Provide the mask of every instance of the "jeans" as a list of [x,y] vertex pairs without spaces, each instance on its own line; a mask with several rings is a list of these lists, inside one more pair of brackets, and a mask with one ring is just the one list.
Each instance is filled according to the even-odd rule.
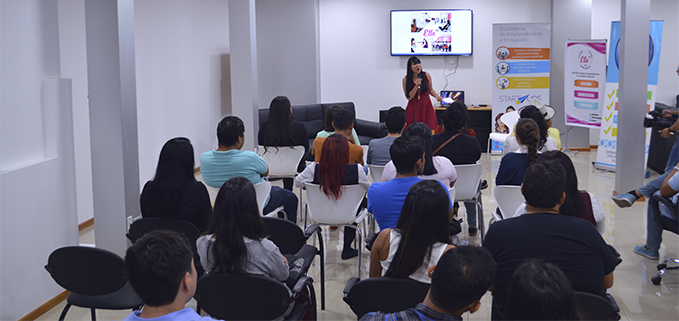
[[679,139],[676,139],[669,156],[668,159],[664,173],[666,173],[670,172],[673,168],[675,166],[679,163]]
[[284,189],[277,186],[272,186],[270,194],[269,203],[264,207],[263,214],[269,213],[280,206],[283,206],[285,211],[287,215],[288,220],[296,224],[297,220],[298,198],[293,192]]
[[[476,202],[464,202],[464,205],[466,209],[467,217],[467,222],[469,227],[476,227],[477,225],[477,213]],[[475,198],[472,199],[479,202],[479,209],[483,212],[482,203],[481,197],[480,194],[478,200]],[[481,187],[481,182],[479,182],[479,184],[477,188],[477,194]]]
[[[650,250],[656,251],[659,250],[662,239],[662,233],[663,229],[655,220],[655,207],[649,204],[647,212],[647,230],[646,247]],[[659,210],[661,211],[661,215],[677,220],[678,219],[661,204],[659,204]],[[659,191],[653,193],[659,195]]]
[[660,190],[662,184],[671,171],[665,171],[665,173],[654,179],[645,185],[639,188],[638,189],[639,193],[643,196],[647,198],[650,198],[655,192]]

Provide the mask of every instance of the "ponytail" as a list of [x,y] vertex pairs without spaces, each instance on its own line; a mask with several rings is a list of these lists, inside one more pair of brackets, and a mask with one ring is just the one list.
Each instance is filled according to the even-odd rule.
[[527,167],[529,167],[536,163],[538,159],[538,149],[541,143],[541,139],[540,132],[538,126],[535,121],[529,118],[523,118],[518,121],[516,128],[516,136],[524,147],[525,145],[528,151],[527,155],[528,157]]

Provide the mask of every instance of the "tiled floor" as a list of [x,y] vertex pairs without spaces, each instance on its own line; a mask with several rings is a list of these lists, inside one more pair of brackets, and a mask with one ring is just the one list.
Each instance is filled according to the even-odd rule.
[[[591,153],[582,153],[572,158],[578,174],[580,188],[588,190],[596,195],[606,210],[607,229],[604,235],[605,240],[612,245],[621,253],[623,261],[615,270],[615,284],[610,290],[621,309],[622,320],[679,320],[679,277],[676,271],[665,274],[660,286],[654,286],[649,279],[657,273],[656,266],[658,262],[643,258],[633,253],[631,248],[644,242],[646,221],[646,202],[639,202],[627,209],[617,208],[610,199],[614,184],[615,173],[598,171],[591,166],[596,157],[596,149]],[[318,310],[319,320],[355,320],[355,316],[349,308],[342,300],[342,291],[348,279],[357,275],[357,259],[344,261],[339,258],[341,247],[341,229],[335,230],[323,229],[326,244],[326,311]],[[490,184],[490,188],[483,191],[484,219],[487,224],[496,205],[492,195],[494,184],[494,172],[499,162],[499,156],[492,156],[492,170],[484,169],[484,177]],[[675,257],[679,256],[679,237],[666,231],[660,253],[661,258],[666,256]],[[490,293],[482,297],[482,307],[474,314],[463,316],[469,320],[490,320]],[[124,318],[130,311],[103,311],[97,311],[97,319],[102,320],[119,320]],[[89,320],[89,310],[72,307],[66,320]],[[57,320],[64,305],[64,302],[42,316],[39,320]],[[316,280],[315,285],[318,298],[320,300],[319,266],[317,264],[311,267],[310,275]],[[94,243],[93,229],[89,228],[81,233],[81,243]],[[465,225],[463,231],[460,235],[460,240],[475,245],[480,244],[480,237],[468,238]],[[368,274],[368,253],[364,249],[361,271],[363,278]],[[195,301],[191,300],[188,306],[195,306]],[[647,181],[657,176],[653,174]],[[485,154],[481,160],[486,161]]]

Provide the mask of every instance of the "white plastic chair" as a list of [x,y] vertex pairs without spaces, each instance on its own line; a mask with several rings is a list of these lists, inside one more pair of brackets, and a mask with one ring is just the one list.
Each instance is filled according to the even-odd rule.
[[[297,168],[305,153],[304,146],[281,147],[263,146],[259,145],[258,148],[260,155],[266,162],[269,169],[269,175],[265,178],[268,180],[272,178],[295,178],[298,174]],[[299,209],[300,217],[302,204],[300,198]]]
[[373,165],[368,165],[369,171],[371,177],[373,182],[382,182],[382,175],[385,168],[385,166]]
[[329,197],[324,194],[319,185],[315,184],[305,183],[307,194],[306,213],[307,211],[310,220],[320,225],[326,225],[343,226],[353,228],[358,231],[358,277],[360,278],[363,241],[362,231],[358,225],[353,225],[354,223],[358,224],[364,220],[368,213],[365,209],[356,215],[358,209],[367,191],[365,187],[361,185],[346,185],[341,187],[342,194],[338,200]]
[[449,187],[448,190],[450,197],[451,201],[455,200],[456,192],[455,187]]
[[483,169],[483,164],[479,163],[474,164],[464,165],[454,165],[457,173],[457,179],[455,185],[455,195],[454,202],[473,202],[476,204],[477,212],[477,223],[481,234],[481,238],[484,239],[485,233],[483,215],[481,204],[479,203],[480,193],[478,189]]
[[285,213],[283,205],[267,213],[263,213],[264,208],[267,200],[270,194],[271,189],[272,185],[270,181],[264,181],[254,185],[255,191],[256,191],[257,201],[259,209],[260,215],[270,217],[272,217],[279,212],[281,212],[284,214],[284,218],[287,219],[287,213]]
[[493,193],[498,206],[499,207],[503,217],[501,217],[496,213],[494,211],[495,221],[497,221],[513,217],[515,213],[519,206],[525,202],[525,198],[521,192],[521,186],[502,185],[494,187]]
[[369,146],[367,145],[360,145],[363,150],[363,164],[367,164],[367,158]]

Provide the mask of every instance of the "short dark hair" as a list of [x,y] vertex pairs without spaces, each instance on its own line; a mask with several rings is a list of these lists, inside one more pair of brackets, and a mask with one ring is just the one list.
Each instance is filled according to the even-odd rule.
[[156,230],[148,233],[134,243],[127,251],[125,257],[126,272],[131,286],[141,299],[145,305],[156,307],[172,303],[178,294],[181,282],[187,271],[191,274],[193,254],[188,240],[184,235],[174,231],[162,230]]
[[556,161],[545,161],[534,164],[527,169],[525,175],[522,188],[522,192],[527,204],[533,207],[540,208],[552,208],[557,205],[565,190],[566,184],[566,174],[562,165]]
[[335,130],[345,130],[349,128],[353,124],[354,120],[354,115],[351,111],[344,109],[335,111],[333,118],[333,126]]
[[244,124],[242,120],[238,117],[234,116],[227,116],[222,119],[218,125],[217,130],[218,144],[221,146],[227,147],[235,145],[238,141],[239,137],[243,135],[245,130]]
[[537,259],[528,259],[519,266],[513,275],[508,290],[504,308],[504,320],[581,320],[582,318],[578,310],[577,303],[571,284],[565,275],[556,265]]
[[401,132],[406,122],[406,113],[404,109],[400,106],[396,106],[389,109],[386,114],[385,121],[385,125],[389,133],[397,134]]
[[454,312],[464,308],[477,301],[487,292],[494,280],[497,265],[489,251],[482,247],[470,246],[459,246],[449,250],[442,255],[433,271],[430,292],[430,298],[435,305],[450,312]]
[[454,101],[451,105],[447,107],[443,115],[443,121],[445,130],[452,132],[457,132],[466,126],[468,119],[468,111],[464,103],[458,101]]
[[412,172],[417,161],[424,158],[424,143],[422,142],[422,138],[415,136],[402,136],[395,139],[389,150],[392,161],[398,173],[405,174]]

